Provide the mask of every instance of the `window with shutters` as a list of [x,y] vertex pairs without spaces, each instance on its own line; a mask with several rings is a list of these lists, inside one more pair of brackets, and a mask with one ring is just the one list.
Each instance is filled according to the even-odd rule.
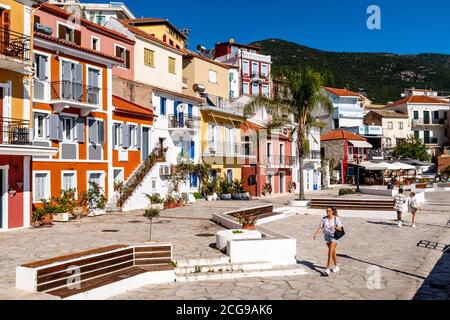
[[144,51],[144,64],[149,67],[155,67],[154,64],[154,51],[150,50],[145,48]]
[[123,62],[123,67],[128,68],[130,68],[130,51],[123,47],[118,45],[115,45],[115,53],[116,57],[121,58]]
[[93,183],[99,186],[102,190],[103,191],[105,187],[105,176],[103,172],[88,172],[87,179],[87,184],[89,189],[91,187],[91,183]]
[[105,141],[105,131],[104,122],[101,120],[89,119],[88,123],[89,125],[89,141],[91,144],[98,145],[103,145]]
[[160,115],[164,116],[166,115],[166,111],[167,99],[163,97],[161,97],[160,100]]
[[39,100],[47,100],[48,94],[49,72],[49,60],[48,56],[43,55],[39,54],[34,54],[34,58],[33,65],[35,70],[33,80],[33,93],[34,99]]
[[62,117],[62,123],[63,137],[63,141],[73,142],[75,140],[74,129],[74,118],[72,117]]
[[81,31],[74,28],[70,26],[65,25],[61,23],[58,23],[58,37],[59,39],[74,43],[78,45],[81,45]]
[[92,36],[92,40],[91,49],[96,51],[100,51],[100,39],[96,37]]
[[48,200],[50,197],[50,173],[48,172],[34,172],[33,191],[33,202],[40,202],[43,200]]
[[168,60],[168,72],[174,74],[176,74],[176,59],[171,57],[169,57]]
[[46,140],[48,136],[47,131],[48,133],[48,115],[43,113],[34,113],[33,116],[33,130],[34,134],[33,135],[34,139],[39,140]]
[[83,86],[83,65],[69,61],[63,60],[62,65],[60,79],[61,79],[60,96],[61,99],[83,102],[84,93]]
[[129,132],[130,130],[129,139],[129,144],[130,148],[137,148],[138,143],[137,142],[137,126],[133,125],[129,125]]
[[77,190],[77,185],[76,172],[74,171],[70,171],[72,172],[63,172],[62,175],[62,180],[61,182],[62,190],[68,190],[72,189]]
[[119,123],[114,123],[113,130],[113,147],[117,149],[118,148],[122,145],[122,125]]
[[88,68],[88,77],[87,98],[87,102],[90,104],[96,105],[100,105],[100,99],[101,95],[100,93],[101,75],[100,70],[93,68]]

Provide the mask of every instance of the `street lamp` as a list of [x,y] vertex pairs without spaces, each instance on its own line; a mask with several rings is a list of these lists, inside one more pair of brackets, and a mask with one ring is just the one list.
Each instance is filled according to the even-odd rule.
[[358,155],[357,158],[357,170],[356,185],[357,185],[356,192],[359,193],[360,191],[359,173],[360,166],[358,165],[360,164],[363,157],[362,155]]

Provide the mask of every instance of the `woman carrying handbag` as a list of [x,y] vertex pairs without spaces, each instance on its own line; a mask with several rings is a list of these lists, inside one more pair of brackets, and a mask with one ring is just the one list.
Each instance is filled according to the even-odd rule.
[[323,232],[325,241],[327,245],[328,249],[328,256],[327,267],[324,273],[328,276],[330,275],[333,262],[334,262],[334,267],[331,271],[335,273],[340,270],[338,264],[336,249],[338,243],[340,238],[345,234],[344,227],[338,216],[337,211],[334,207],[327,207],[326,212],[326,216],[322,218],[320,225],[316,231],[313,238],[316,239],[316,236],[321,232]]

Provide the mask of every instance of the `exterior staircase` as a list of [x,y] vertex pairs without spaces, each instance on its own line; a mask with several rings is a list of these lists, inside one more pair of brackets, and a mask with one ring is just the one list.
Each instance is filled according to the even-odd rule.
[[269,262],[259,261],[244,263],[231,263],[229,257],[215,257],[217,258],[203,259],[193,259],[178,261],[175,271],[177,282],[203,281],[241,278],[260,277],[271,277],[304,275],[308,274],[305,267],[301,265],[287,265],[281,266],[273,265]]
[[106,208],[106,212],[113,212],[122,211],[122,207],[130,197],[131,197],[147,175],[154,167],[158,162],[164,162],[167,150],[167,149],[160,146],[157,146],[150,154],[139,166],[124,184],[122,190],[115,193]]

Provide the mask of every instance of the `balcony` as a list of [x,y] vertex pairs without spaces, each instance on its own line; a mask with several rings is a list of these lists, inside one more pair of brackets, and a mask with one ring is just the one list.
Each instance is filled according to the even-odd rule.
[[170,116],[169,117],[168,126],[169,130],[181,129],[194,130],[199,128],[200,118],[198,117],[177,117],[173,115],[172,115]]
[[245,104],[240,103],[232,100],[225,99],[218,96],[207,94],[205,96],[205,104],[201,105],[201,110],[205,110],[214,112],[218,112],[223,114],[236,116],[243,117],[244,114]]
[[30,67],[30,37],[17,32],[2,28],[0,28],[0,69],[5,69],[17,72],[26,73],[26,68]]
[[432,119],[434,120],[428,119],[413,119],[412,121],[412,125],[413,127],[430,126],[448,126],[449,122],[448,123],[448,119]]
[[[101,92],[101,88],[85,85],[82,83],[77,83],[69,81],[56,81],[50,83],[51,94],[50,95],[51,103],[55,105],[55,112],[61,112],[64,108],[69,107],[78,108],[82,110],[82,116],[86,116],[91,112],[100,109]],[[38,90],[35,95],[46,95]],[[45,86],[43,86],[43,87],[45,91]]]
[[203,156],[217,156],[238,157],[244,157],[244,154],[241,153],[241,144],[237,143],[222,141],[203,141],[202,146],[203,144]]
[[2,130],[2,134],[0,137],[0,144],[5,145],[31,145],[30,134],[31,131],[28,120],[5,118],[0,118],[0,123]]
[[363,119],[363,112],[359,106],[355,104],[355,107],[335,107],[333,110],[333,119],[346,118],[350,118]]
[[309,154],[305,155],[305,160],[320,160],[321,158],[321,154],[320,150],[311,150]]
[[438,145],[438,139],[435,137],[430,137],[428,138],[424,138],[424,143],[427,145]]
[[241,57],[244,59],[261,62],[267,63],[271,63],[271,56],[269,55],[264,55],[250,52],[246,51],[241,51]]
[[273,155],[271,156],[262,157],[261,162],[261,164],[265,165],[269,167],[290,167],[294,165],[297,157],[285,155]]

